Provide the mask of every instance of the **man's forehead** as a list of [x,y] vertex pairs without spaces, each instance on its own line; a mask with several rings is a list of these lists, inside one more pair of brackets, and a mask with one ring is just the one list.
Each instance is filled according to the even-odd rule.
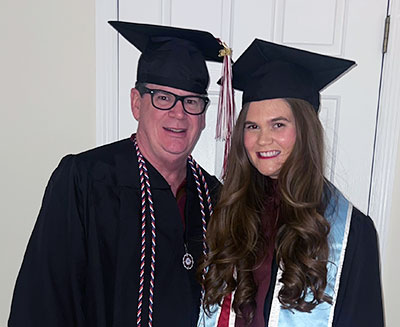
[[150,83],[145,83],[146,87],[150,89],[155,89],[167,91],[175,94],[184,96],[187,95],[194,95],[201,96],[205,94],[200,94],[184,90],[180,89],[165,85]]

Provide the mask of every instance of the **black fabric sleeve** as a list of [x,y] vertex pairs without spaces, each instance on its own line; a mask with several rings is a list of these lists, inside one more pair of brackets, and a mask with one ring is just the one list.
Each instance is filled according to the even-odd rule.
[[344,262],[338,294],[333,323],[333,327],[379,327],[384,326],[379,255],[377,237],[376,231],[372,220],[354,207],[353,211],[348,242]]
[[84,226],[81,216],[84,209],[81,186],[82,182],[76,170],[73,156],[67,156],[62,160],[50,179],[45,192],[41,209],[26,250],[23,262],[17,280],[13,297],[9,322],[9,327],[49,327],[84,326],[84,317],[82,305],[83,300],[86,260]]

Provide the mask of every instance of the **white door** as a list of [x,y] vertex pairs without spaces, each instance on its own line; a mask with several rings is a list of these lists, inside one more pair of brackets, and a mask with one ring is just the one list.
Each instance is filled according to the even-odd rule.
[[[387,6],[387,0],[249,0],[244,1],[224,0],[205,0],[199,1],[177,0],[119,0],[119,20],[127,21],[151,23],[207,30],[227,43],[233,48],[233,59],[237,58],[252,41],[255,37],[326,54],[355,60],[359,65],[322,93],[322,107],[320,115],[326,130],[328,175],[330,180],[342,190],[359,209],[366,213],[368,211],[378,100],[382,58],[382,44]],[[220,176],[224,146],[214,140],[218,93],[216,82],[220,74],[221,68],[219,64],[213,63],[209,65],[211,80],[209,92],[212,104],[207,113],[207,125],[193,154],[197,161],[211,173]],[[119,138],[125,138],[137,129],[130,111],[129,98],[130,88],[134,85],[138,58],[140,53],[120,36],[119,46]],[[237,108],[240,110],[241,98],[239,92],[236,97]]]

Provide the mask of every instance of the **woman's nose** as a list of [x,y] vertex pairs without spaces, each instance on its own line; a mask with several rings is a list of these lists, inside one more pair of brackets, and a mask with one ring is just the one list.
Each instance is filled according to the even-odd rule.
[[258,140],[257,140],[260,145],[272,144],[273,138],[271,131],[264,129],[262,129],[259,134]]

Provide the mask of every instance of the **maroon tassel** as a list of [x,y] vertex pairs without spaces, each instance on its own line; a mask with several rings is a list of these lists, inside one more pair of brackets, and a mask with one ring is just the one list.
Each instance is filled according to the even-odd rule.
[[231,142],[231,135],[233,130],[235,118],[235,114],[234,91],[232,85],[232,74],[231,57],[232,51],[224,42],[220,41],[220,43],[225,47],[220,52],[219,56],[223,56],[223,69],[222,74],[217,117],[216,134],[216,139],[225,141],[223,169],[222,177],[225,175],[228,155],[230,150]]

